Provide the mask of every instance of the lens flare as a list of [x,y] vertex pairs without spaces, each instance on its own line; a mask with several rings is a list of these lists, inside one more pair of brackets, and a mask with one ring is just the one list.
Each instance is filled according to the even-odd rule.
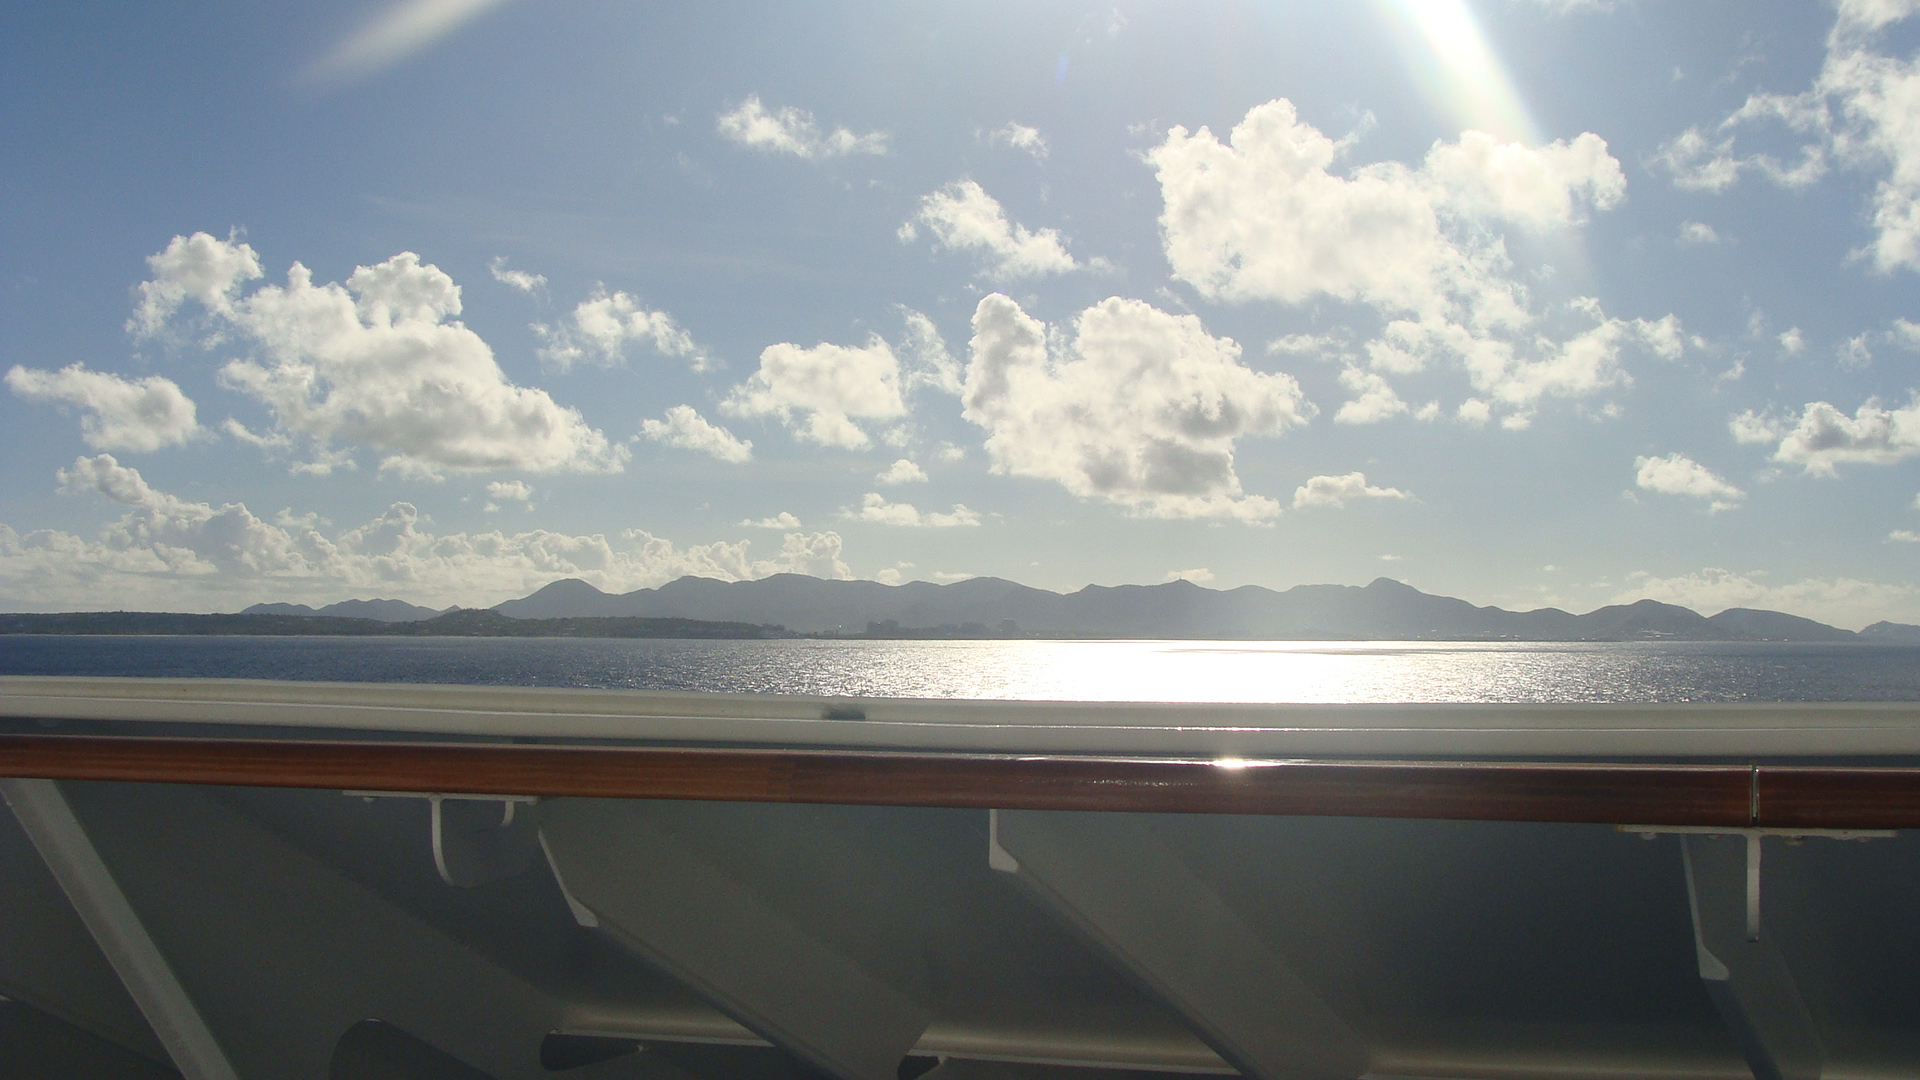
[[1435,110],[1461,129],[1481,129],[1504,139],[1537,146],[1544,140],[1498,56],[1494,53],[1474,13],[1465,0],[1380,0],[1380,14],[1398,38],[1409,67]]

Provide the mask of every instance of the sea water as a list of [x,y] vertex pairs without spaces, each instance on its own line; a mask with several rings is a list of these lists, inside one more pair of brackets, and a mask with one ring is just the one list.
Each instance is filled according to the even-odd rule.
[[580,687],[848,696],[1093,701],[1296,702],[1644,702],[1920,700],[1920,647],[1835,643],[1451,643],[1405,642],[683,640],[662,639],[75,636],[0,636],[0,674],[233,678]]

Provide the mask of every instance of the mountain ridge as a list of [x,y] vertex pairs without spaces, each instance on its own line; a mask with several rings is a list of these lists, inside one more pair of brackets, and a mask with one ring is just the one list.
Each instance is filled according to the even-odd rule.
[[[920,581],[894,586],[871,581],[835,581],[794,574],[737,582],[688,576],[651,588],[613,595],[579,579],[561,579],[490,610],[515,618],[648,617],[781,625],[794,632],[878,636],[972,636],[1338,640],[1586,641],[1618,640],[1863,641],[1861,634],[1780,612],[1735,607],[1709,617],[1690,609],[1649,599],[1599,608],[1580,616],[1554,607],[1515,611],[1427,593],[1391,578],[1380,577],[1364,586],[1305,584],[1281,591],[1250,585],[1219,591],[1182,580],[1153,585],[1088,586],[1071,593],[1056,593],[997,578],[973,578],[945,585]],[[1905,641],[1894,623],[1863,640]]]

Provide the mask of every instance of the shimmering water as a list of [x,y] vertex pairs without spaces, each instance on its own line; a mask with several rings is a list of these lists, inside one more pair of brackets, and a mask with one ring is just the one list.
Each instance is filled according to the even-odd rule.
[[1097,641],[734,641],[458,638],[126,637],[0,636],[0,674],[179,676],[342,681],[380,681],[841,695],[1041,700],[1271,702],[1609,702],[1920,700],[1920,648],[1853,644],[1704,643],[1525,643]]

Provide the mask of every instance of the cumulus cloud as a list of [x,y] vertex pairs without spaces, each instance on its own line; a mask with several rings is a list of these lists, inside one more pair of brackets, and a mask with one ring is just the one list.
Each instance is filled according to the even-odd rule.
[[522,292],[532,294],[541,291],[547,284],[547,278],[543,275],[507,268],[507,259],[503,255],[490,260],[489,267],[491,275],[496,281]]
[[1664,457],[1639,456],[1635,460],[1637,488],[1653,492],[1709,500],[1711,511],[1715,512],[1735,508],[1746,495],[1742,490],[1729,483],[1706,467],[1675,451]]
[[222,241],[202,231],[189,237],[176,235],[163,251],[147,258],[152,277],[137,287],[138,301],[127,330],[143,337],[159,333],[184,303],[191,300],[215,316],[233,317],[241,285],[264,276],[259,259],[251,247],[244,242]]
[[706,453],[721,461],[732,463],[744,463],[751,460],[752,442],[737,437],[725,429],[709,422],[689,405],[678,405],[667,409],[664,420],[646,419],[642,425],[642,432],[647,438],[673,447]]
[[1568,312],[1595,325],[1558,341],[1543,332],[1506,253],[1502,227],[1544,232],[1577,227],[1591,211],[1613,207],[1625,194],[1625,177],[1601,138],[1591,133],[1536,149],[1473,131],[1433,146],[1419,167],[1385,161],[1339,174],[1333,168],[1349,147],[1300,120],[1292,103],[1283,99],[1254,107],[1223,142],[1207,129],[1174,128],[1147,156],[1159,179],[1165,204],[1161,219],[1164,249],[1176,276],[1210,299],[1303,305],[1325,298],[1366,306],[1382,319],[1385,329],[1365,347],[1371,369],[1384,377],[1417,372],[1442,359],[1462,367],[1482,401],[1523,417],[1543,398],[1582,396],[1627,382],[1617,360],[1625,345],[1662,349],[1679,341],[1677,321],[1609,319],[1591,300],[1576,301]]
[[1162,581],[1185,581],[1197,584],[1203,584],[1213,579],[1215,575],[1210,569],[1202,567],[1183,570],[1169,570]]
[[155,375],[132,381],[109,373],[93,371],[77,363],[55,372],[14,366],[5,374],[6,385],[17,395],[27,400],[75,405],[85,411],[81,423],[83,441],[94,448],[151,451],[188,441],[203,433],[196,419],[196,406],[173,381]]
[[[924,196],[915,220],[929,229],[937,245],[950,250],[971,251],[984,257],[988,274],[1001,280],[1069,272],[1084,266],[1067,251],[1064,237],[1052,227],[1033,230],[1009,220],[1000,204],[975,181],[965,179]],[[917,234],[911,222],[902,230],[902,239],[911,239]]]
[[929,478],[923,469],[910,459],[903,458],[897,460],[890,466],[876,476],[876,482],[887,485],[896,485],[917,482],[926,482]]
[[823,135],[812,113],[792,106],[769,110],[757,96],[749,96],[737,107],[719,116],[716,129],[721,136],[740,145],[764,152],[783,153],[810,160],[826,159],[856,154],[883,155],[887,152],[887,135],[879,132],[857,134],[842,126]]
[[666,356],[685,359],[696,372],[708,368],[712,359],[674,319],[665,312],[650,310],[627,292],[608,293],[603,287],[598,287],[559,324],[533,324],[533,328],[546,343],[540,351],[541,358],[564,370],[582,361],[613,365],[624,361],[627,343],[640,343]]
[[487,489],[490,498],[525,502],[531,499],[534,490],[532,486],[523,481],[489,482]]
[[1711,614],[1737,606],[1777,610],[1851,629],[1882,620],[1920,622],[1920,588],[1910,585],[1883,584],[1848,578],[1811,578],[1792,583],[1768,584],[1761,572],[1740,573],[1710,566],[1697,572],[1670,577],[1658,577],[1642,572],[1630,576],[1631,585],[1613,598],[1613,603],[1629,603],[1645,597]]
[[991,134],[990,141],[995,144],[1005,146],[1025,152],[1037,159],[1044,159],[1048,153],[1048,146],[1043,136],[1036,128],[1011,121]]
[[561,577],[580,577],[611,593],[649,587],[689,574],[732,581],[790,572],[849,579],[838,533],[789,531],[778,552],[756,559],[747,540],[683,546],[634,528],[615,538],[538,530],[436,533],[414,505],[399,502],[363,526],[329,532],[317,515],[284,512],[266,521],[238,502],[217,506],[186,500],[152,488],[137,471],[104,454],[79,459],[58,474],[64,493],[101,497],[126,509],[94,539],[50,529],[23,534],[0,524],[0,603],[10,610],[67,610],[97,608],[230,611],[265,598],[324,604],[348,595],[388,594],[433,607],[485,605],[525,594]]
[[870,445],[870,436],[855,420],[883,420],[905,415],[901,366],[891,347],[876,335],[863,347],[823,343],[807,349],[791,343],[778,343],[763,349],[758,370],[723,402],[721,408],[730,415],[745,417],[778,416],[802,439],[826,446],[860,449]]
[[910,504],[889,502],[878,493],[866,493],[861,508],[845,510],[845,516],[854,520],[894,526],[933,528],[966,527],[977,526],[981,523],[980,514],[956,502],[949,513],[923,512]]
[[1369,485],[1364,473],[1356,471],[1347,474],[1314,476],[1295,490],[1292,504],[1295,509],[1318,507],[1343,508],[1348,502],[1363,499],[1387,499],[1402,500],[1410,498],[1409,493],[1398,489]]
[[987,430],[985,445],[994,472],[1055,481],[1077,495],[1102,498],[1145,517],[1269,519],[1281,512],[1275,499],[1244,495],[1232,461],[1235,441],[1243,437],[1276,435],[1307,420],[1315,413],[1292,376],[1254,371],[1241,363],[1238,343],[1209,335],[1196,316],[1165,313],[1141,301],[1111,298],[1082,311],[1073,321],[1071,338],[1049,335],[1048,328],[1003,294],[983,297],[974,313],[971,351],[963,392],[963,417]]
[[1803,333],[1796,325],[1781,333],[1777,339],[1782,351],[1787,355],[1797,355],[1805,350],[1805,338]]
[[135,321],[144,332],[154,332],[191,299],[221,326],[237,332],[251,345],[251,355],[228,362],[220,371],[221,382],[266,404],[279,431],[328,444],[336,441],[369,446],[383,453],[382,469],[412,475],[436,475],[441,469],[618,472],[629,454],[587,423],[577,410],[559,405],[545,391],[513,385],[484,341],[454,317],[461,313],[460,289],[446,274],[409,252],[355,271],[344,284],[314,284],[309,269],[295,262],[284,286],[266,285],[240,296],[239,285],[260,274],[252,250],[202,233],[176,239],[150,262],[156,277],[142,286]]
[[770,529],[788,531],[798,530],[803,527],[798,518],[790,512],[782,511],[775,515],[757,520],[751,519],[743,520],[738,524],[742,527]]
[[1888,542],[1909,543],[1920,543],[1920,532],[1896,529],[1890,532],[1887,538]]
[[[1884,274],[1897,269],[1920,269],[1920,141],[1913,136],[1920,127],[1920,56],[1906,61],[1881,51],[1882,31],[1920,9],[1902,0],[1842,0],[1827,40],[1823,66],[1807,89],[1795,94],[1755,93],[1714,128],[1689,127],[1663,147],[1656,160],[1670,171],[1677,187],[1715,192],[1727,190],[1745,173],[1755,173],[1788,188],[1802,188],[1817,182],[1836,166],[1873,176],[1872,216],[1875,238],[1858,253]],[[1787,160],[1765,152],[1741,152],[1738,142],[1743,133],[1761,124],[1781,129],[1800,142],[1795,156]]]
[[1737,441],[1750,444],[1777,443],[1771,459],[1782,464],[1801,466],[1806,474],[1836,476],[1838,464],[1893,464],[1920,454],[1920,396],[1914,396],[1905,407],[1888,409],[1871,397],[1850,416],[1826,401],[1808,403],[1799,417],[1783,417],[1746,411],[1731,420],[1729,429]]

